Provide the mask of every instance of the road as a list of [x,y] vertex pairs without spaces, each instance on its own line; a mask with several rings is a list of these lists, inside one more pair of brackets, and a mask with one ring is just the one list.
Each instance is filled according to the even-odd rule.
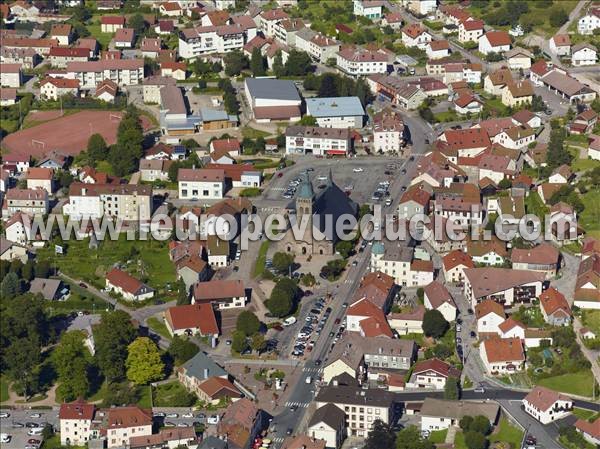
[[587,0],[580,0],[570,13],[569,16],[568,21],[561,26],[556,34],[567,34],[567,31],[572,21],[578,19],[581,13],[581,11],[588,2]]

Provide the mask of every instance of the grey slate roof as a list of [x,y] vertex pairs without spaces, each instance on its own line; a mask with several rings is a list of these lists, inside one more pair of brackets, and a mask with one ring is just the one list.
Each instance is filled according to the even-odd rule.
[[315,399],[316,402],[320,402],[338,404],[345,404],[369,406],[380,407],[391,407],[394,402],[395,394],[385,390],[377,389],[373,389],[365,390],[359,387],[347,386],[328,386],[322,387]]
[[337,429],[341,427],[345,422],[345,413],[341,409],[334,405],[329,403],[316,410],[311,418],[308,426],[310,427],[318,424],[322,422],[324,423],[333,429]]
[[497,402],[486,402],[443,400],[435,398],[427,397],[423,403],[421,410],[421,416],[425,416],[451,418],[458,420],[465,416],[471,416],[484,415],[493,424],[499,415],[500,407]]
[[300,101],[300,97],[293,81],[289,80],[283,80],[267,78],[247,78],[245,82],[250,94],[253,98],[269,99],[295,101]]
[[204,438],[202,442],[199,446],[198,449],[227,449],[227,442],[216,437],[211,435]]
[[365,112],[359,98],[354,96],[355,97],[338,97],[316,98],[307,98],[306,100],[307,113],[315,118],[326,117],[364,116]]
[[29,293],[35,294],[40,293],[44,299],[51,300],[54,298],[61,284],[61,281],[57,279],[35,278],[31,281]]
[[[205,353],[200,351],[191,359],[181,367],[186,370],[186,375],[189,377],[195,377],[202,380],[209,377],[219,377],[228,376],[228,373]],[[208,369],[208,376],[205,376],[205,369]]]

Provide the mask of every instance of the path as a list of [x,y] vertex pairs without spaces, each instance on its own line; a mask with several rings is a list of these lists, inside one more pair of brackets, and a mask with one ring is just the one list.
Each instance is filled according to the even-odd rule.
[[578,18],[582,9],[588,2],[584,0],[581,0],[573,9],[569,15],[569,18],[567,22],[560,27],[557,33],[558,34],[566,34],[569,27],[572,21]]
[[23,402],[25,397],[19,395],[10,388],[10,384],[8,389],[9,395],[9,399],[3,402],[2,401],[2,406],[30,407],[47,406],[55,406],[57,402],[56,401],[56,389],[58,385],[54,384],[49,390],[45,392],[46,396],[43,400],[32,402],[27,403]]
[[600,367],[598,363],[598,352],[587,348],[584,343],[579,331],[583,326],[579,319],[575,316],[573,323],[573,328],[575,332],[577,341],[582,351],[586,358],[590,361],[591,365],[591,369],[594,376],[597,381],[600,382]]

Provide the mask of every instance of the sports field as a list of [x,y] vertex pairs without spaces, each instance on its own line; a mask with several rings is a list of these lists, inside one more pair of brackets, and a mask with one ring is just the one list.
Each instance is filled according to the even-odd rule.
[[[40,124],[11,134],[5,137],[2,142],[2,149],[11,154],[24,154],[39,159],[54,150],[73,156],[78,154],[86,148],[89,137],[97,132],[103,136],[108,145],[116,143],[117,129],[124,112],[116,111],[96,111],[88,110],[50,120]],[[146,117],[141,116],[144,131],[153,127]],[[52,118],[51,114],[45,114],[44,119]],[[41,121],[40,117],[34,118]]]

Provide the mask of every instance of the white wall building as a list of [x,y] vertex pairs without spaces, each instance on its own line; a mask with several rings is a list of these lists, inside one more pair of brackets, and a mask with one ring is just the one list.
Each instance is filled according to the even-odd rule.
[[319,127],[334,128],[362,128],[365,114],[363,107],[358,97],[337,97],[333,98],[308,98],[305,100],[306,104],[307,114],[315,118]]
[[293,126],[286,128],[286,154],[312,154],[322,156],[329,154],[334,155],[347,155],[351,149],[351,137],[350,130],[345,129]]
[[556,420],[561,419],[570,414],[573,408],[573,403],[572,399],[562,394],[541,386],[535,386],[522,401],[524,410],[544,425],[548,424]]
[[178,185],[179,199],[222,199],[225,187],[225,177],[224,170],[202,169],[179,169],[178,176]]

